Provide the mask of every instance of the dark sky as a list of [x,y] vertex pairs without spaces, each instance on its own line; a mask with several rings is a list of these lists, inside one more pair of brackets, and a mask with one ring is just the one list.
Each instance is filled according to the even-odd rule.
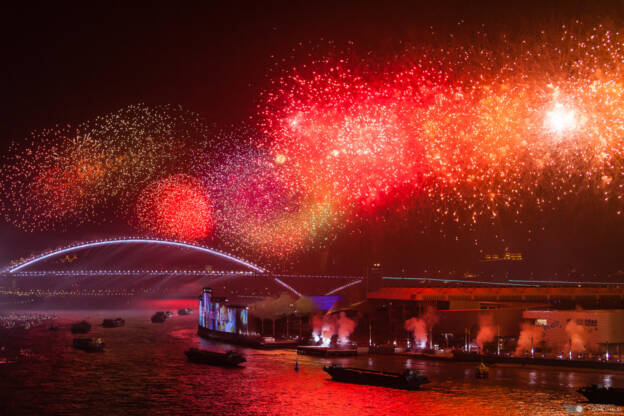
[[[189,1],[178,7],[135,2],[101,2],[95,7],[71,5],[67,2],[49,2],[44,6],[2,6],[1,19],[3,68],[2,91],[4,106],[3,121],[0,127],[0,152],[6,152],[9,141],[20,140],[33,130],[64,123],[77,124],[98,115],[115,111],[127,105],[142,102],[152,105],[179,104],[222,125],[244,121],[253,114],[258,92],[266,86],[268,70],[275,58],[286,57],[298,43],[328,39],[344,42],[350,40],[373,50],[386,42],[401,40],[416,41],[420,30],[432,25],[442,29],[463,20],[469,23],[520,31],[532,30],[538,22],[555,23],[576,18],[624,17],[624,1],[595,1],[475,2],[466,0],[454,2],[374,2],[308,1],[202,2],[200,7],[192,7]],[[0,261],[18,255],[18,251],[61,241],[69,236],[50,234],[36,241],[4,224],[0,228],[4,238],[0,247]]]
[[475,2],[471,1],[439,2],[362,2],[319,1],[251,2],[208,2],[202,7],[180,7],[125,4],[129,2],[102,2],[99,7],[72,7],[55,2],[44,7],[3,8],[2,15],[4,76],[2,89],[5,112],[0,135],[4,144],[10,139],[18,140],[32,130],[66,122],[74,124],[137,102],[152,104],[180,104],[220,123],[236,122],[251,115],[258,89],[263,87],[271,55],[286,56],[298,42],[317,41],[322,38],[343,41],[351,40],[374,47],[390,40],[417,40],[419,28],[431,25],[443,28],[460,20],[502,26],[530,28],[533,22],[566,19],[591,15],[623,15],[623,2],[565,0],[556,2]]

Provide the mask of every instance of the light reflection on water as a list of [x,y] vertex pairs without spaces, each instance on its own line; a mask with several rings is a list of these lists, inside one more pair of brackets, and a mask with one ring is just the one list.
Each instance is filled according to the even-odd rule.
[[[580,386],[593,383],[624,387],[624,374],[542,368],[493,367],[488,380],[477,380],[474,375],[474,364],[434,362],[381,355],[323,359],[307,356],[297,356],[293,350],[266,351],[236,348],[247,356],[245,368],[234,370],[189,363],[183,353],[188,347],[229,348],[199,338],[195,335],[196,315],[174,317],[163,324],[152,324],[149,320],[150,312],[88,312],[65,314],[58,333],[44,328],[14,332],[0,339],[0,346],[6,346],[5,354],[19,354],[20,349],[32,351],[32,356],[19,357],[16,364],[0,365],[0,414],[151,414],[296,415],[386,415],[390,414],[507,415],[564,415],[563,403],[576,403],[584,399],[574,391]],[[332,382],[322,370],[323,365],[333,363],[399,372],[408,366],[425,372],[432,382],[424,390],[413,392]],[[105,329],[95,325],[90,336],[103,338],[107,346],[104,354],[89,354],[73,350],[67,323],[89,316],[94,325],[104,318],[121,316],[126,318],[126,327]],[[294,365],[298,358],[300,371],[294,372]]]
[[534,385],[536,384],[536,379],[537,375],[535,371],[530,371],[529,374],[529,384]]

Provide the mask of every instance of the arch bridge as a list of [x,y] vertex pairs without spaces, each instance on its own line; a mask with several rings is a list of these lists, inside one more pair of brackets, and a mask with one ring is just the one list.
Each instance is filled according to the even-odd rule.
[[[347,288],[362,282],[362,276],[307,275],[297,274],[274,274],[262,267],[252,262],[231,254],[202,245],[187,242],[154,238],[125,237],[82,242],[78,242],[43,252],[8,266],[5,270],[6,275],[17,277],[112,276],[185,276],[208,277],[222,276],[226,275],[269,278],[299,297],[303,295],[286,281],[294,279],[340,279],[337,286],[328,291],[325,295],[334,295]],[[194,270],[127,270],[123,269],[105,270],[31,270],[32,266],[53,258],[86,249],[97,247],[128,245],[138,245],[141,244],[151,244],[177,248],[182,248],[215,256],[242,267],[246,270],[230,271]]]

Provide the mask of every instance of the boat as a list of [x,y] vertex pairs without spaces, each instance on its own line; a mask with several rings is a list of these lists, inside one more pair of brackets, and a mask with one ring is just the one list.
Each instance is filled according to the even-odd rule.
[[178,312],[179,315],[188,315],[192,314],[193,310],[190,308],[182,308],[184,309],[179,309]]
[[164,313],[166,312],[158,311],[160,312],[156,312],[151,318],[152,323],[162,323],[166,321],[167,317],[168,316]]
[[57,331],[59,330],[59,326],[57,325],[52,324],[49,328],[50,331]]
[[91,329],[91,324],[84,320],[83,321],[76,323],[72,324],[71,327],[71,332],[76,334],[80,333],[85,334],[83,333],[88,333]]
[[114,319],[104,319],[102,325],[102,326],[106,328],[110,328],[121,327],[125,325],[125,321],[121,318],[118,318]]
[[477,366],[475,373],[475,377],[479,379],[484,379],[489,377],[489,368],[486,364],[482,362],[479,366]]
[[604,387],[606,386],[591,384],[593,385],[582,387],[576,391],[586,397],[590,403],[601,404],[608,404],[624,406],[624,388]]
[[165,314],[167,318],[170,318],[174,316],[173,312],[169,311],[166,311]]
[[184,352],[185,354],[191,362],[201,364],[206,364],[219,366],[234,367],[246,361],[245,357],[234,351],[230,350],[226,352],[220,352],[205,350],[201,350],[196,348],[192,348]]
[[74,348],[83,350],[87,352],[103,352],[105,344],[100,338],[96,339],[90,338],[73,338],[73,344]]
[[293,348],[297,347],[301,342],[297,339],[276,339],[272,337],[263,337],[259,335],[233,333],[222,331],[212,330],[199,325],[197,335],[205,339],[215,340],[224,343],[262,349],[278,349]]
[[414,390],[419,389],[422,384],[430,383],[426,376],[419,372],[408,369],[401,373],[395,373],[354,368],[344,367],[338,364],[332,364],[334,365],[322,367],[324,371],[331,375],[332,379],[336,381],[358,384],[395,388],[399,389]]

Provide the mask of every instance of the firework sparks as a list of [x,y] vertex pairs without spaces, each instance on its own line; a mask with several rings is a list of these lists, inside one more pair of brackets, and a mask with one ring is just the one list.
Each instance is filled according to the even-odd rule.
[[112,114],[102,116],[73,128],[69,126],[34,133],[28,142],[14,148],[2,167],[3,188],[8,196],[3,203],[3,211],[6,219],[23,230],[32,231],[62,229],[88,222],[100,222],[126,216],[141,188],[161,175],[178,170],[183,160],[188,160],[188,146],[195,138],[196,116],[169,108],[153,108],[139,105],[128,107]]
[[200,182],[192,177],[180,174],[152,183],[141,192],[136,207],[136,214],[139,223],[139,227],[148,232],[157,235],[187,241],[195,241],[204,239],[210,235],[213,227],[212,209],[208,195]]
[[156,109],[136,105],[75,127],[57,128],[39,133],[4,162],[2,186],[9,197],[2,205],[5,218],[23,230],[51,229],[104,217],[125,216],[141,191],[135,214],[142,231],[186,239],[203,239],[212,236],[229,247],[278,258],[327,243],[345,228],[366,224],[408,221],[415,231],[438,230],[443,239],[466,239],[478,249],[489,239],[502,244],[528,244],[550,225],[553,212],[560,216],[583,202],[610,217],[622,213],[624,182],[622,170],[624,142],[624,35],[601,26],[587,29],[581,23],[557,31],[541,32],[529,39],[490,41],[485,32],[452,38],[446,47],[435,41],[436,48],[409,46],[387,58],[347,50],[313,59],[310,53],[294,67],[283,67],[263,94],[256,126],[223,134],[208,131],[195,115],[171,107]]

